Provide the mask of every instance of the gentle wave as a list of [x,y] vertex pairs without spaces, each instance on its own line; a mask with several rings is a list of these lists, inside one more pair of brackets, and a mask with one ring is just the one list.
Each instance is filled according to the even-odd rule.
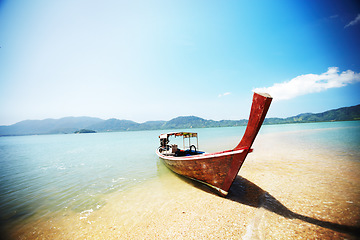
[[[0,209],[1,221],[8,224],[20,222],[30,217],[42,217],[66,210],[78,212],[83,218],[91,209],[95,211],[106,204],[106,196],[111,193],[124,191],[161,175],[162,167],[158,165],[158,159],[154,152],[158,144],[158,136],[164,131],[146,131],[142,132],[104,133],[85,135],[47,135],[41,136],[7,137],[0,138]],[[277,126],[264,126],[259,138],[261,143],[261,134],[271,134],[276,133],[273,138],[296,134],[299,138],[293,138],[289,143],[297,146],[298,151],[308,151],[315,154],[320,149],[330,148],[339,158],[359,160],[359,147],[360,122],[304,124]],[[200,147],[209,152],[234,147],[239,140],[246,127],[234,127],[229,128],[191,129],[199,133]],[[260,147],[266,149],[266,144]]]

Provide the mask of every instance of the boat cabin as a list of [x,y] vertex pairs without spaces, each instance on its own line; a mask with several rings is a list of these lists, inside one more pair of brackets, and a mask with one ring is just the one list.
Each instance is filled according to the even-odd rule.
[[[162,154],[166,156],[188,156],[201,154],[205,153],[198,150],[198,135],[197,133],[185,132],[177,132],[173,133],[162,134],[158,137],[160,138],[160,143],[159,152]],[[179,148],[177,144],[170,144],[170,140],[168,139],[171,137],[182,137],[183,141],[183,149]],[[192,139],[196,139],[196,143],[192,144]]]

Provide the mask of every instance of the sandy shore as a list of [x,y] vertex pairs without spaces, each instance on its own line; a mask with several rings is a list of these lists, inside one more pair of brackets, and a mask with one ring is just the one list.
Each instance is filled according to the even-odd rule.
[[[116,193],[108,196],[106,205],[99,209],[94,209],[78,213],[68,211],[29,223],[12,231],[11,236],[16,239],[355,239],[360,238],[360,163],[345,154],[331,152],[309,146],[291,146],[295,142],[278,135],[261,135],[254,144],[255,151],[248,157],[232,187],[227,198],[219,197],[204,186],[182,178],[164,169],[160,177],[128,191]],[[158,162],[159,168],[165,168]]]

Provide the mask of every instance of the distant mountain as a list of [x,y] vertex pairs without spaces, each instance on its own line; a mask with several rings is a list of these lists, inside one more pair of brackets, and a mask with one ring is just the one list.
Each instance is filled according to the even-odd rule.
[[163,126],[164,129],[168,129],[189,128],[199,128],[216,127],[220,127],[239,126],[245,125],[247,124],[247,120],[220,120],[222,121],[207,120],[199,117],[193,116],[182,116],[173,119],[165,123]]
[[25,120],[9,126],[0,126],[0,136],[9,135],[23,135],[46,134],[72,133],[75,132],[74,131],[85,128],[90,125],[98,123],[105,120],[99,118],[85,117],[64,117],[66,118],[56,119],[34,120]]
[[321,113],[314,114],[312,113],[305,113],[297,115],[292,117],[284,118],[269,118],[265,119],[264,124],[274,124],[297,123],[302,123],[317,122],[340,121],[345,121],[360,120],[360,105],[355,105],[357,106],[338,108],[340,109],[331,110]]
[[138,128],[140,124],[133,121],[127,120],[120,120],[113,118],[111,119],[105,120],[89,126],[86,128],[90,128],[89,129],[101,132],[110,131],[131,131],[138,130]]
[[169,129],[180,128],[197,128],[206,127],[209,120],[206,120],[199,117],[193,116],[182,116],[172,119],[164,124],[164,127]]
[[360,120],[360,105],[356,105],[358,106],[346,107],[327,111],[322,113],[307,115],[303,117],[302,121],[312,122],[327,121],[339,121],[356,120]]
[[144,123],[143,123],[139,126],[139,130],[150,130],[163,129],[165,124],[166,124],[166,121],[148,121]]
[[[141,124],[128,120],[111,119],[105,120],[99,118],[83,117],[67,117],[59,119],[31,120],[22,121],[9,126],[0,126],[0,136],[32,135],[37,134],[57,134],[61,133],[65,134],[69,133],[73,133],[82,129],[86,129],[98,132],[119,131],[132,131],[145,130],[168,129],[182,129],[197,128],[220,127],[242,126],[247,124],[247,120],[223,120],[219,121],[209,120],[194,116],[181,116],[167,121],[149,121]],[[355,106],[346,107],[315,114],[311,113],[304,113],[296,116],[285,118],[266,118],[263,124],[275,124],[298,123],[316,122],[337,121],[343,121],[360,120],[360,105]]]

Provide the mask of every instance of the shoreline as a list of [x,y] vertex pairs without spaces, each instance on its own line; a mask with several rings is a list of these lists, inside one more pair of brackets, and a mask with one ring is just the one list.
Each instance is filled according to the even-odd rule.
[[[174,174],[159,162],[160,176],[130,190],[123,192],[113,193],[107,197],[105,205],[101,209],[79,213],[69,211],[55,214],[44,219],[27,223],[10,234],[15,239],[118,239],[286,239],[290,238],[353,239],[359,238],[360,216],[360,162],[354,161],[350,155],[344,155],[312,146],[307,146],[306,142],[299,142],[296,136],[289,136],[285,133],[259,135],[254,144],[255,151],[248,156],[226,198],[220,197],[203,185],[193,181],[185,179]],[[300,145],[294,147],[295,142]]]
[[[150,131],[156,131],[169,132],[177,130],[189,129],[188,126],[181,126],[174,128],[154,128],[144,129],[110,130],[102,130],[104,131],[96,130],[96,134],[109,133],[118,133]],[[261,126],[279,126],[284,125],[284,126],[288,125],[307,124],[314,124],[331,123],[354,122],[360,122],[360,119],[352,119],[350,120],[339,120],[321,121],[295,122],[272,123],[264,122]],[[60,132],[56,133],[52,132],[46,132],[44,133],[41,132],[37,133],[33,133],[11,134],[0,134],[0,137],[17,137],[30,136],[63,135],[72,135],[78,133],[70,132]],[[218,126],[208,126],[204,127],[200,126],[193,127],[189,127],[195,129],[223,128],[242,127],[247,127],[247,122],[246,124]],[[10,127],[15,124],[10,125],[2,125],[2,127]],[[241,121],[246,119],[240,120],[228,120],[231,121]],[[218,120],[221,121],[228,121],[226,120]],[[38,120],[41,121],[43,120]]]

